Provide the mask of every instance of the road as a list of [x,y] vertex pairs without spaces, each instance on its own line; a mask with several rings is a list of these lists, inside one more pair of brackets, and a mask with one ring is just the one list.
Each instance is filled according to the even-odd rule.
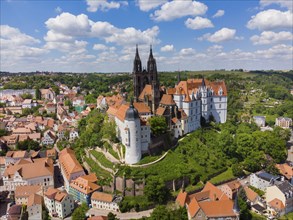
[[[112,212],[112,213],[117,215],[117,219],[118,218],[122,220],[137,219],[139,219],[143,217],[149,217],[151,214],[153,210],[154,209],[149,209],[151,210],[148,210],[140,212],[130,212],[126,213]],[[107,216],[110,211],[95,209],[97,208],[92,208],[87,212],[89,216]]]

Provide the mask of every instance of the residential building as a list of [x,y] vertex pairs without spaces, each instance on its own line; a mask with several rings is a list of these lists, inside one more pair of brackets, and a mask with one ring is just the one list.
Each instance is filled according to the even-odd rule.
[[9,209],[7,215],[7,219],[12,220],[17,220],[22,219],[22,218],[24,214],[23,210],[22,205],[12,205]]
[[268,186],[274,185],[279,178],[278,176],[275,176],[268,173],[264,171],[259,171],[259,172],[251,174],[250,177],[250,185],[254,187],[263,191],[265,191]]
[[275,125],[278,126],[282,127],[283,128],[290,128],[288,127],[292,126],[292,119],[290,118],[283,117],[280,117],[276,118],[276,120]]
[[265,127],[265,116],[254,116],[253,118],[255,123],[260,127]]
[[53,188],[49,188],[44,194],[44,202],[45,206],[48,210],[50,216],[55,217],[64,218],[71,214],[74,209],[74,202],[72,196],[63,191]]
[[20,106],[17,106],[13,107],[7,107],[5,108],[6,114],[11,115],[9,114],[14,114],[12,115],[17,114],[22,114],[22,107]]
[[43,197],[37,194],[31,194],[28,199],[27,205],[28,219],[29,220],[37,220],[42,219],[42,211]]
[[276,199],[280,200],[285,208],[285,212],[286,214],[293,211],[293,186],[287,181],[283,181],[285,182],[278,182],[276,185],[270,186],[267,187],[265,196],[267,204],[268,203],[269,203],[275,199]]
[[75,129],[71,129],[69,133],[69,140],[72,141],[77,138],[79,137],[78,131]]
[[56,110],[56,105],[54,103],[50,102],[48,102],[45,106],[44,108],[48,114],[55,114],[57,109]]
[[35,107],[39,104],[37,102],[31,99],[25,99],[22,103],[22,107],[23,109],[26,108],[30,108]]
[[276,168],[279,170],[280,174],[286,178],[292,185],[293,183],[293,167],[292,167],[286,163],[282,164],[276,164]]
[[40,185],[46,188],[54,185],[54,169],[53,160],[48,158],[39,158],[31,160],[27,159],[22,159],[13,165],[11,164],[8,166],[6,168],[3,175],[3,181],[5,190],[11,191],[15,191],[16,186],[25,185]]
[[76,158],[75,155],[74,151],[68,148],[64,148],[59,154],[59,164],[64,181],[64,185],[67,192],[69,192],[69,184],[70,184],[72,180],[74,180],[79,177],[85,175],[85,173],[82,167]]
[[19,185],[21,186],[16,186],[15,191],[15,203],[19,205],[26,205],[28,204],[29,196],[35,194],[41,195],[43,194],[43,190],[41,186],[39,185]]
[[220,190],[225,193],[228,197],[230,199],[234,199],[237,194],[238,191],[241,187],[241,185],[239,181],[237,180],[233,180],[235,181],[229,182],[225,184],[220,187]]
[[96,174],[92,173],[91,174],[79,177],[74,180],[71,181],[69,188],[69,194],[71,194],[73,196],[74,200],[78,201],[81,203],[85,203],[88,205],[90,204],[91,200],[91,196],[95,191],[100,190],[101,190],[101,186],[100,186],[96,184],[97,180]]
[[49,89],[40,89],[41,97],[41,98],[46,100],[53,101],[55,95],[52,89],[51,88]]
[[83,96],[77,96],[79,97],[74,97],[72,103],[73,106],[84,106],[85,104],[85,100]]
[[267,209],[270,214],[277,217],[281,216],[285,214],[285,207],[282,201],[276,198],[274,199],[267,204]]
[[255,204],[258,204],[261,200],[260,196],[255,192],[248,187],[246,185],[244,188],[246,195],[247,199],[247,203],[248,201],[250,205],[251,206]]
[[10,164],[14,164],[20,160],[21,159],[28,158],[29,155],[28,154],[26,151],[9,151],[6,153],[5,160],[5,167],[6,167]]
[[115,199],[115,197],[110,194],[109,194],[102,192],[94,192],[91,197],[91,203],[93,208],[101,209],[102,210],[106,210],[110,211],[119,212],[119,207],[118,203]]
[[45,145],[53,145],[55,143],[56,137],[55,133],[53,131],[49,130],[44,133],[44,137],[42,139],[42,144]]
[[229,199],[227,195],[219,189],[209,182],[208,181],[202,191],[189,195],[185,192],[181,191],[178,195],[176,201],[177,204],[182,207],[187,207],[188,219],[197,220],[220,220],[224,219],[237,220],[239,219],[239,210],[236,203]]

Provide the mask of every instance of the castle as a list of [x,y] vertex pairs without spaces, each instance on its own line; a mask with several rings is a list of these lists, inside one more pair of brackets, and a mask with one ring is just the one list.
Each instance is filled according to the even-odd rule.
[[212,118],[219,123],[225,123],[227,116],[227,89],[224,81],[218,81],[214,82],[204,79],[189,79],[186,81],[181,81],[179,75],[177,85],[173,88],[161,88],[158,77],[156,61],[153,55],[151,46],[147,65],[147,69],[142,69],[142,65],[139,54],[138,48],[136,45],[136,52],[134,60],[133,69],[134,103],[132,100],[130,104],[123,104],[118,107],[114,115],[117,128],[117,136],[126,148],[125,157],[125,163],[132,164],[139,162],[141,158],[142,153],[147,152],[148,148],[151,143],[151,131],[150,126],[147,121],[151,116],[161,116],[165,117],[169,129],[175,138],[185,135],[200,128],[202,118],[208,121]]

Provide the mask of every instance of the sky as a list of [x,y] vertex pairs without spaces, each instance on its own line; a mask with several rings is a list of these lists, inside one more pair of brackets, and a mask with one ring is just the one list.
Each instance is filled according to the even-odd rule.
[[157,64],[158,71],[210,70],[219,69],[226,69],[265,70],[269,69],[284,70],[293,69],[293,0],[232,0],[228,1],[218,0],[201,1],[183,0],[139,0],[125,1],[103,0],[25,0],[0,0],[0,71],[20,72],[37,71],[70,72],[131,72],[137,44],[142,63],[145,68],[151,44]]

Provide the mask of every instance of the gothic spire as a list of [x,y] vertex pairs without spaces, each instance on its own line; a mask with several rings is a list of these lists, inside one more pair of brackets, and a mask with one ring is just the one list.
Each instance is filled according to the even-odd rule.
[[138,49],[138,45],[136,43],[136,51],[134,61],[133,69],[133,73],[138,73],[142,71],[142,67],[141,62],[139,55]]
[[152,45],[150,45],[150,49],[149,60],[153,60],[154,59],[152,51]]
[[136,49],[135,60],[140,60],[138,49],[138,44],[136,44]]

